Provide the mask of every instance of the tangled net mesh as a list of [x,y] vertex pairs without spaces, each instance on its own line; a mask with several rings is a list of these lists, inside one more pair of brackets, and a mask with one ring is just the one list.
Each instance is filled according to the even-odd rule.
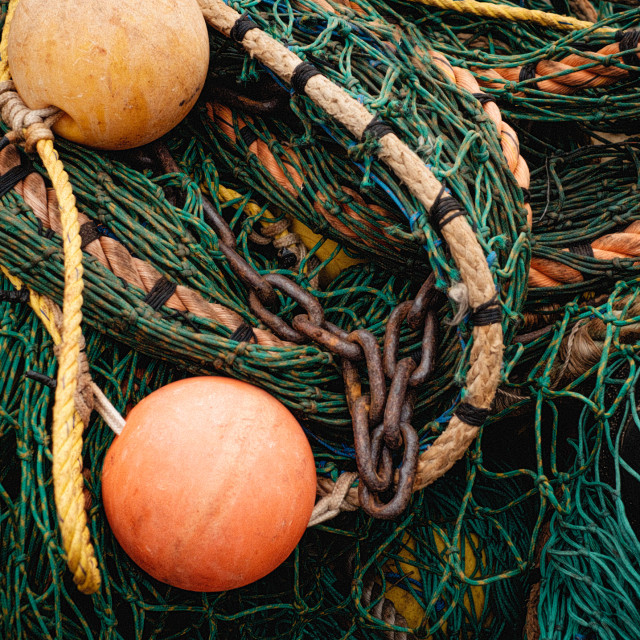
[[[632,132],[640,108],[633,68],[614,54],[607,68],[621,71],[617,82],[562,95],[535,78],[518,82],[493,72],[533,64],[538,76],[560,85],[567,70],[548,71],[540,63],[615,45],[615,31],[559,33],[530,23],[489,20],[408,3],[359,1],[346,6],[290,0],[231,3],[389,122],[463,204],[490,265],[503,313],[505,360],[494,412],[465,457],[447,475],[414,496],[408,510],[394,522],[377,521],[357,510],[308,530],[292,556],[272,574],[250,586],[221,594],[193,594],[154,581],[126,557],[111,534],[101,504],[100,469],[114,435],[97,415],[85,431],[84,459],[89,523],[103,584],[91,598],[78,593],[66,571],[53,498],[49,425],[54,392],[25,375],[29,370],[55,376],[54,344],[24,300],[2,302],[0,329],[0,537],[0,629],[6,638],[459,638],[633,639],[640,625],[640,546],[637,539],[639,415],[635,398],[640,324],[639,273],[635,221],[639,220],[640,140],[611,141],[618,131]],[[158,172],[143,154],[99,154],[62,141],[56,142],[83,214],[98,224],[102,254],[85,252],[85,336],[92,377],[122,414],[155,389],[188,375],[223,373],[268,389],[297,415],[310,438],[319,476],[336,480],[341,472],[356,470],[350,419],[336,357],[314,345],[250,344],[229,339],[239,324],[259,325],[249,307],[247,287],[235,276],[202,212],[203,193],[232,226],[241,255],[258,271],[288,274],[320,300],[328,320],[345,329],[367,328],[381,339],[389,312],[413,295],[431,271],[446,294],[461,278],[424,209],[374,156],[375,141],[354,142],[306,98],[292,95],[235,44],[211,33],[213,77],[197,108],[165,141],[181,172]],[[63,283],[62,246],[45,192],[25,181],[1,198],[0,264],[32,288],[60,302]],[[459,399],[472,341],[468,315],[458,319],[459,304],[447,297],[438,312],[440,335],[436,372],[421,389],[414,420],[424,451],[443,429]],[[531,228],[522,184],[509,166],[508,147],[479,99],[447,77],[447,64],[470,71],[517,134],[513,167],[523,155],[530,171]],[[288,267],[272,244],[256,244],[255,231],[294,218],[315,233],[302,259]],[[144,300],[157,274],[235,313],[224,321],[173,300],[156,312]],[[639,12],[601,1],[596,9],[603,24],[624,30],[637,22]],[[350,258],[349,266],[329,282],[325,272],[340,250]],[[406,356],[419,347],[420,335],[404,328],[399,351]],[[279,315],[289,321],[297,307],[281,295]],[[3,174],[16,157],[7,148],[0,153]],[[44,206],[27,196],[30,187],[45,198]],[[570,4],[554,6],[560,13],[575,14]],[[547,3],[529,2],[528,7],[549,10]]]

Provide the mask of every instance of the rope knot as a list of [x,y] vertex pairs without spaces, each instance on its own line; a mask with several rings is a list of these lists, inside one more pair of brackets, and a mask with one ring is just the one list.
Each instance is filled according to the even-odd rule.
[[64,114],[56,107],[48,107],[41,109],[31,109],[27,107],[15,89],[13,81],[0,82],[0,116],[17,138],[25,141],[25,149],[29,152],[33,152],[39,140],[53,140],[54,137],[50,127]]

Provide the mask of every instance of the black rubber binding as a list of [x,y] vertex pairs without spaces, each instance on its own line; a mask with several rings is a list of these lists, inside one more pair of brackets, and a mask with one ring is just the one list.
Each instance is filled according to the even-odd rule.
[[378,140],[387,135],[393,133],[393,129],[384,121],[377,116],[374,117],[365,128],[360,139],[363,140],[368,136],[372,137],[377,140]]
[[257,339],[253,331],[252,327],[245,323],[243,323],[235,330],[229,338],[229,340],[240,342],[250,342],[257,343]]
[[322,73],[312,64],[304,61],[295,67],[291,79],[291,85],[295,93],[302,95],[306,95],[305,91],[306,85],[311,78]]
[[256,135],[252,129],[247,125],[246,125],[239,129],[239,133],[247,147],[249,147],[258,139]]
[[175,292],[177,285],[168,281],[163,275],[157,281],[144,299],[144,301],[156,311],[158,311],[171,297]]
[[[519,75],[519,82],[523,82],[527,80],[531,80],[536,78],[536,72],[537,62],[529,62],[521,67]],[[538,90],[537,83],[533,82],[526,86]]]
[[593,248],[589,243],[585,242],[583,243],[578,243],[568,246],[567,248],[569,252],[575,255],[589,257],[594,258]]
[[495,298],[478,306],[471,315],[471,320],[475,326],[487,326],[493,324],[500,323],[502,319],[501,307]]
[[620,52],[626,52],[621,57],[622,61],[627,65],[632,66],[640,66],[640,60],[637,53],[631,51],[639,46],[640,38],[640,30],[633,29],[625,32],[621,31],[616,32],[616,39],[619,43]]
[[29,175],[33,170],[31,164],[23,159],[20,165],[14,167],[1,176],[0,177],[0,198],[2,197],[14,188],[18,183]]
[[476,427],[480,427],[483,425],[490,413],[488,409],[479,408],[466,402],[462,402],[456,409],[454,413],[458,418],[467,424]]
[[483,105],[488,102],[490,102],[495,101],[495,97],[493,95],[482,92],[475,92],[471,94]]
[[229,37],[236,42],[241,43],[243,40],[247,32],[251,30],[259,27],[246,12],[236,21],[230,31]]
[[440,230],[454,219],[460,216],[464,216],[465,213],[460,204],[455,198],[445,193],[445,187],[443,186],[437,196],[429,212],[433,222]]

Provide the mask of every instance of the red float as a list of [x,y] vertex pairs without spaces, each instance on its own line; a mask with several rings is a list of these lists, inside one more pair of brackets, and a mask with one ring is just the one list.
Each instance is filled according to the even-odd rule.
[[221,591],[240,587],[265,576],[285,560],[298,543],[306,528],[315,502],[316,478],[314,459],[305,434],[291,413],[269,393],[243,382],[219,377],[199,377],[172,383],[151,394],[131,410],[122,433],[114,441],[106,456],[102,477],[102,494],[108,521],[123,550],[143,569],[158,580],[184,589],[196,591]]

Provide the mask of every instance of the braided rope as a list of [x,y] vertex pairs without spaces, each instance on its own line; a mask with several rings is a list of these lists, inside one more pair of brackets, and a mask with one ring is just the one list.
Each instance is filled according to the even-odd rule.
[[[83,279],[82,256],[77,210],[73,193],[67,175],[50,138],[52,134],[36,122],[37,136],[27,130],[27,139],[30,145],[34,145],[50,177],[60,204],[64,259],[65,278],[58,362],[57,384],[53,411],[52,442],[54,493],[63,545],[67,558],[67,563],[81,592],[89,594],[99,590],[101,579],[88,529],[83,490],[82,463],[82,435],[84,426],[75,406],[74,398],[77,386],[78,361],[83,341],[81,328]],[[9,30],[18,0],[11,0],[0,42],[0,82],[11,81],[7,56]],[[48,309],[44,308],[41,314],[46,317]],[[15,131],[21,136],[25,131]]]
[[[495,294],[495,287],[485,256],[469,223],[464,216],[458,216],[440,228],[468,290],[470,304],[474,309],[492,300]],[[489,410],[499,381],[503,347],[502,328],[500,322],[490,325],[474,327],[469,369],[467,374],[465,402],[479,409]],[[378,157],[403,181],[428,212],[439,198],[442,186],[422,160],[392,133],[387,132],[379,138]],[[462,457],[478,432],[478,427],[471,425],[454,415],[444,432],[419,459],[414,490],[418,490],[440,477]],[[305,94],[359,140],[374,120],[374,115],[342,89],[320,74],[315,74],[306,83]],[[258,28],[252,28],[243,36],[242,45],[248,53],[272,70],[277,76],[290,83],[302,61],[298,56]],[[220,0],[198,0],[206,21],[214,28],[229,37],[234,26],[242,16]],[[347,501],[353,502],[353,487],[347,495]]]
[[[124,281],[149,293],[162,275],[150,264],[131,255],[124,245],[109,236],[100,236],[87,244],[84,249],[104,266]],[[167,307],[183,312],[187,311],[197,316],[209,319],[225,326],[234,331],[244,323],[243,318],[232,310],[220,304],[207,301],[201,294],[187,287],[178,285],[173,295],[164,303]],[[32,209],[45,228],[53,229],[57,234],[62,232],[61,217],[55,192],[47,189],[40,174],[34,172],[15,185],[15,189]],[[4,174],[13,167],[19,165],[20,157],[11,145],[0,151],[0,173]],[[253,328],[258,344],[266,346],[284,346],[289,345],[265,329]],[[78,218],[79,225],[87,224],[90,220],[84,213],[79,213]]]
[[[621,232],[608,234],[596,239],[590,244],[594,258],[605,261],[620,259],[640,258],[640,221],[634,221]],[[545,258],[534,257],[531,261],[529,281],[531,287],[554,287],[581,282],[585,279],[580,272],[570,266]],[[570,249],[562,249],[567,253]]]
[[[500,110],[493,100],[482,101],[482,108],[495,124],[507,165],[521,188],[526,192],[530,185],[530,173],[526,162],[520,153],[520,148],[517,134],[502,118]],[[617,258],[640,258],[640,225],[632,224],[622,232],[609,234],[593,241],[591,245],[594,257],[604,261],[610,261]],[[580,272],[571,267],[550,259],[533,257],[531,263],[529,282],[530,288],[553,287],[581,282],[584,278]],[[293,192],[303,176],[291,165],[286,165],[291,177],[288,181],[268,145],[261,141],[256,141],[248,149],[258,157],[272,174],[275,180],[289,192]],[[452,66],[442,53],[429,51],[434,63],[450,81],[473,94],[481,91],[478,81],[468,70]],[[237,140],[230,108],[217,104],[207,106],[210,116],[234,144]],[[356,232],[322,207],[319,200],[313,206],[346,238],[360,238]],[[341,202],[344,213],[365,224],[371,224]],[[366,205],[383,215],[392,219],[392,214],[374,205]],[[252,122],[249,116],[235,118],[240,127]],[[532,227],[532,210],[529,203],[525,202],[528,224]],[[289,157],[292,163],[297,157],[289,150]],[[357,194],[353,193],[362,205],[366,204]]]
[[[533,65],[531,77],[526,81],[532,87],[544,92],[562,95],[569,95],[585,89],[610,85],[629,76],[628,70],[610,64],[612,59],[621,59],[623,55],[634,56],[634,65],[640,65],[640,57],[632,52],[620,48],[620,41],[607,45],[595,52],[584,55],[571,54],[559,60],[540,60]],[[488,69],[475,69],[480,85],[490,88],[502,88],[506,82],[522,83],[521,74],[523,67],[515,67]],[[584,65],[589,67],[586,69],[578,69]]]
[[[504,122],[499,108],[493,99],[481,102],[482,109],[496,126],[502,151],[509,169],[520,187],[526,194],[530,185],[530,173],[527,163],[521,155],[518,136],[511,126]],[[480,86],[472,73],[465,69],[452,66],[443,54],[433,51],[429,51],[435,65],[455,84],[473,94],[480,93]],[[529,203],[525,202],[525,209],[527,213],[527,221],[530,228],[532,225],[532,210]]]
[[[96,558],[91,545],[85,509],[84,483],[82,473],[83,464],[81,457],[83,423],[75,411],[73,432],[61,442],[60,433],[52,429],[54,490],[60,528],[68,565],[74,575],[74,580],[81,592],[88,594],[96,592],[99,588],[101,580]],[[50,335],[57,348],[62,344],[62,334],[63,328],[59,325],[62,315],[58,307],[49,298],[29,289],[29,304]],[[27,286],[0,264],[0,270],[19,291]]]
[[[571,17],[538,10],[534,10],[489,2],[482,2],[475,0],[410,0],[424,5],[465,14],[472,14],[488,18],[499,19],[509,22],[532,22],[542,26],[560,30],[569,31],[591,28],[594,26],[593,22],[588,22]],[[610,32],[615,30],[607,26],[603,27],[597,27],[592,31],[596,33]],[[585,16],[584,5],[580,5]]]

